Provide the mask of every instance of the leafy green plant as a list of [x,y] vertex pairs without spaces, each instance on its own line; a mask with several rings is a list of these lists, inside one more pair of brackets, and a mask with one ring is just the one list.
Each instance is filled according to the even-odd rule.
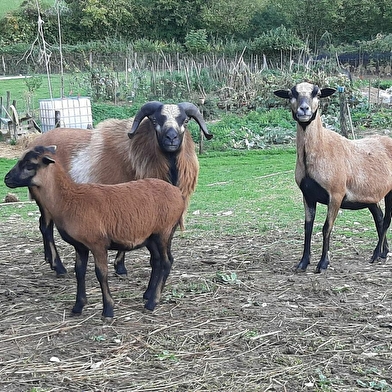
[[205,53],[209,51],[210,49],[207,38],[207,32],[204,28],[199,30],[192,30],[186,35],[185,40],[185,46],[191,54],[192,53],[196,54],[199,53]]
[[221,271],[217,271],[215,277],[214,276],[214,281],[225,284],[240,284],[241,282],[238,278],[236,273],[235,272],[227,273]]
[[357,380],[357,384],[362,388],[369,388],[370,390],[386,392],[391,392],[392,390],[392,386],[385,380],[380,380],[366,381],[366,382],[359,380]]
[[158,360],[163,361],[169,360],[170,361],[176,362],[179,360],[177,356],[176,355],[172,353],[167,350],[164,350],[158,354],[157,355]]

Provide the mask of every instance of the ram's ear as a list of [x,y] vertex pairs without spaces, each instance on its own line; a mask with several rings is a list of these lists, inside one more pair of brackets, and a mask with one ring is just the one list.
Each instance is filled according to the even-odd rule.
[[320,90],[321,92],[320,98],[323,98],[328,97],[335,93],[336,91],[336,89],[332,88],[324,88]]
[[43,156],[42,161],[44,165],[48,165],[52,163],[55,163],[55,160],[51,157],[47,156]]
[[275,93],[274,94],[279,97],[285,99],[290,99],[291,95],[290,94],[290,90],[277,90],[273,92]]

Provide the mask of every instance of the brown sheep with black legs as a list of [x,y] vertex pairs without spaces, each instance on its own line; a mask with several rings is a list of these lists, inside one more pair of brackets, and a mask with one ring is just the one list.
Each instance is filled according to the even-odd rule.
[[[29,147],[40,145],[57,145],[57,161],[61,163],[70,174],[74,181],[81,183],[93,183],[114,184],[142,178],[159,178],[179,187],[184,195],[186,206],[189,205],[190,198],[196,187],[199,169],[199,165],[193,140],[187,126],[188,121],[192,118],[197,122],[207,139],[211,138],[202,115],[194,104],[186,102],[178,104],[163,104],[154,100],[142,106],[134,119],[124,120],[109,119],[101,123],[93,130],[57,128],[38,136]],[[57,251],[53,236],[53,222],[49,213],[38,203],[41,212],[40,227],[43,236],[45,257],[58,276],[67,273]],[[119,251],[114,262],[117,274],[122,275],[127,273],[124,262],[125,252]],[[33,198],[35,200],[34,189],[30,189]],[[183,216],[179,225],[183,228]]]
[[[330,233],[340,208],[347,209],[357,209],[368,208],[373,216],[378,234],[378,243],[372,255],[371,262],[379,258],[386,258],[389,251],[386,236],[391,221],[392,199],[392,139],[386,136],[378,136],[355,140],[350,140],[333,131],[323,127],[319,111],[319,100],[333,94],[336,89],[328,88],[320,89],[318,86],[306,82],[295,85],[291,90],[278,90],[273,93],[279,97],[290,100],[291,109],[294,119],[297,123],[297,158],[295,174],[296,181],[302,192],[305,210],[305,236],[303,256],[296,268],[297,271],[305,271],[310,261],[311,238],[316,211],[317,203],[327,204],[328,209],[327,216],[323,229],[323,245],[321,258],[316,267],[316,273],[327,269],[329,262]],[[378,204],[383,198],[385,202],[385,219]]]
[[180,189],[160,179],[144,179],[115,185],[93,184],[82,184],[73,182],[69,175],[56,160],[55,147],[37,146],[26,151],[22,157],[4,178],[7,186],[13,188],[26,186],[33,190],[37,201],[50,215],[63,239],[75,247],[76,255],[75,269],[77,282],[76,301],[71,313],[80,314],[87,301],[85,279],[89,250],[94,256],[96,275],[101,287],[103,300],[103,319],[113,319],[114,302],[109,290],[108,279],[107,250],[112,249],[126,251],[146,246],[150,252],[151,275],[147,289],[143,296],[146,301],[145,309],[153,310],[159,301],[166,280],[169,275],[173,261],[171,250],[172,237],[185,209],[185,203]]

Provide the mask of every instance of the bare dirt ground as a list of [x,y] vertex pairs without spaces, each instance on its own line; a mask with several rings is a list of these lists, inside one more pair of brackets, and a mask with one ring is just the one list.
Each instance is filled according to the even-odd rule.
[[[143,310],[142,294],[145,289],[149,274],[148,253],[142,250],[127,253],[128,278],[122,279],[112,274],[109,282],[116,305],[114,323],[104,324],[100,318],[102,307],[100,289],[94,274],[93,261],[89,266],[87,281],[89,303],[80,317],[70,317],[70,310],[74,304],[76,283],[73,274],[73,249],[61,240],[57,241],[64,262],[69,272],[67,277],[58,279],[43,260],[41,239],[38,227],[38,213],[27,221],[15,213],[1,223],[0,234],[0,391],[42,391],[392,391],[392,286],[391,261],[370,264],[366,262],[376,244],[366,243],[367,255],[357,251],[361,238],[333,238],[332,266],[325,274],[313,274],[314,261],[306,274],[294,274],[292,268],[301,256],[302,240],[294,233],[269,231],[255,235],[205,237],[192,230],[192,216],[187,218],[188,233],[176,235],[173,244],[174,266],[165,289],[162,302],[152,314]],[[319,255],[320,240],[315,238],[314,254]]]

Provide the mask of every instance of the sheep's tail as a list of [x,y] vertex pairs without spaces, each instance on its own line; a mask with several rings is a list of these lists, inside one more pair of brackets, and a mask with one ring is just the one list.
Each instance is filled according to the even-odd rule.
[[179,222],[179,227],[182,233],[183,231],[184,233],[185,228],[184,219],[184,214],[183,214],[180,219]]
[[184,201],[184,210],[181,216],[179,221],[179,225],[181,232],[184,232],[185,228],[185,222],[184,224],[185,218],[185,216],[188,208],[189,202],[189,198],[185,196],[183,192],[182,193],[182,197]]

